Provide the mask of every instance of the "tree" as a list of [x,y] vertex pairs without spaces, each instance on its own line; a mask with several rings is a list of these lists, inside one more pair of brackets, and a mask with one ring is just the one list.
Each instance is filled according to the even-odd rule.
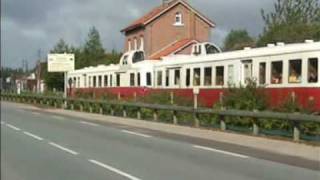
[[118,52],[114,49],[110,52],[112,53],[106,53],[104,59],[104,63],[102,63],[108,65],[111,64],[118,64],[122,55],[122,53]]
[[50,50],[50,53],[70,53],[70,49],[69,47],[63,39],[60,39],[57,43],[53,48],[54,49]]
[[281,42],[291,43],[296,42],[301,42],[306,39],[320,40],[320,6],[318,0],[278,0],[274,5],[274,11],[267,14],[262,9],[262,17],[265,23],[264,31],[257,42],[258,46],[262,46],[268,43]]
[[98,30],[94,27],[92,27],[89,32],[88,35],[86,42],[81,53],[81,56],[79,60],[80,62],[79,68],[80,66],[80,68],[88,66],[94,66],[100,64],[98,63],[103,63],[103,60],[105,55],[105,51],[103,47],[101,42],[100,37]]
[[231,30],[231,31],[227,36],[224,42],[224,50],[228,51],[233,50],[239,50],[244,48],[245,47],[250,47],[254,46],[255,42],[253,38],[249,36],[248,32],[245,30]]

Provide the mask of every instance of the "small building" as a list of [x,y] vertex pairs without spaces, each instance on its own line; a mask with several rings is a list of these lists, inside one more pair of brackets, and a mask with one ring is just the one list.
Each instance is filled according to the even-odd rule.
[[209,19],[195,9],[188,3],[184,0],[164,0],[162,4],[135,21],[127,27],[120,31],[125,34],[125,52],[133,50],[143,50],[147,59],[160,59],[161,57],[173,54],[190,54],[192,45],[199,42],[208,42],[211,35],[211,31],[215,26],[214,22]]

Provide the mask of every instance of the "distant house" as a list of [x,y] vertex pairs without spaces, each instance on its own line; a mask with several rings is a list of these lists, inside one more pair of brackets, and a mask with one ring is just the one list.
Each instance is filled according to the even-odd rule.
[[191,47],[194,43],[201,42],[205,42],[209,41],[211,33],[211,29],[215,27],[215,23],[196,10],[184,0],[165,0],[163,4],[155,8],[145,15],[135,21],[127,27],[120,31],[125,34],[125,51],[136,50],[144,50],[147,59],[160,59],[160,57],[172,54],[186,54],[191,52]]

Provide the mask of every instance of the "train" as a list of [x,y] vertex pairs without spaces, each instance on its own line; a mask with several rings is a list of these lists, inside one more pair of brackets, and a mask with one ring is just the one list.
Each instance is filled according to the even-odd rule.
[[320,83],[319,79],[320,75],[319,67],[320,49],[320,42],[316,42],[312,40],[307,40],[302,43],[297,43],[287,44],[280,42],[257,48],[246,47],[241,50],[224,52],[216,45],[208,42],[202,43],[198,43],[193,45],[191,54],[185,55],[170,55],[163,57],[159,60],[145,59],[144,51],[138,50],[129,51],[123,54],[118,64],[102,65],[75,70],[68,73],[68,77],[70,80],[69,88],[73,97],[78,92],[88,93],[89,92],[93,93],[98,97],[106,93],[120,95],[124,98],[129,98],[135,96],[144,96],[154,92],[174,92],[175,95],[192,98],[196,92],[200,101],[207,106],[212,106],[219,101],[223,93],[232,85],[236,87],[246,86],[249,79],[254,79],[258,86],[264,87],[267,98],[272,106],[276,106],[284,102],[288,96],[294,95],[301,106],[306,106],[312,101],[316,111],[320,112]]

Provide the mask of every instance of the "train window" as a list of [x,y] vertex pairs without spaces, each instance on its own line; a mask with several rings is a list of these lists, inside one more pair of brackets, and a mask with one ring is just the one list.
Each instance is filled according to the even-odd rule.
[[120,85],[120,74],[116,74],[116,86],[119,87]]
[[289,73],[288,82],[291,83],[301,83],[302,66],[302,60],[300,59],[296,59],[298,60],[289,60]]
[[266,83],[266,64],[267,63],[263,62],[259,64],[259,84],[260,84],[262,85]]
[[219,50],[217,48],[210,44],[206,44],[205,46],[206,50],[206,53],[209,54],[214,54],[219,53]]
[[104,78],[104,87],[107,87],[108,85],[108,75],[105,75]]
[[140,81],[141,83],[140,77],[140,73],[138,73],[137,76],[137,86],[140,86],[141,85]]
[[166,70],[165,77],[166,75],[166,80],[165,78],[166,82],[165,81],[167,87],[168,85],[169,87],[169,70]]
[[157,74],[157,84],[158,86],[162,86],[162,71],[158,71]]
[[308,60],[308,82],[310,83],[314,83],[318,82],[318,71],[319,73],[318,64],[318,59],[316,58],[311,58],[309,59]]
[[234,85],[234,65],[229,65],[228,68],[228,83],[232,85],[233,83]]
[[98,86],[101,87],[102,87],[102,76],[98,76]]
[[145,74],[147,75],[146,76],[147,86],[151,86],[152,85],[151,78],[151,73],[149,72]]
[[186,69],[186,86],[189,87],[190,85],[190,69]]
[[174,81],[174,85],[180,85],[180,70],[178,69],[177,68],[174,72],[174,77],[175,77]]
[[126,56],[128,55],[124,56],[123,63],[123,65],[127,65],[128,63],[128,56]]
[[211,86],[212,84],[212,69],[211,67],[208,67],[204,68],[204,85],[207,86]]
[[93,76],[93,87],[96,87],[97,83],[96,85],[96,78],[97,80],[96,76]]
[[201,70],[200,68],[194,68],[193,77],[193,85],[196,86],[200,86]]
[[110,85],[112,88],[113,84],[113,77],[114,76],[110,75]]
[[223,86],[224,84],[224,66],[217,66],[216,69],[216,85],[220,85]]
[[132,58],[133,63],[136,63],[144,60],[144,52],[142,51],[137,51],[139,52],[135,52],[133,56],[133,60]]
[[274,84],[280,84],[282,83],[283,71],[283,62],[281,61],[275,61],[277,62],[272,62],[271,65],[271,83]]
[[135,86],[135,74],[134,73],[130,73],[130,86]]
[[73,87],[76,87],[76,83],[77,81],[75,76],[73,79]]

